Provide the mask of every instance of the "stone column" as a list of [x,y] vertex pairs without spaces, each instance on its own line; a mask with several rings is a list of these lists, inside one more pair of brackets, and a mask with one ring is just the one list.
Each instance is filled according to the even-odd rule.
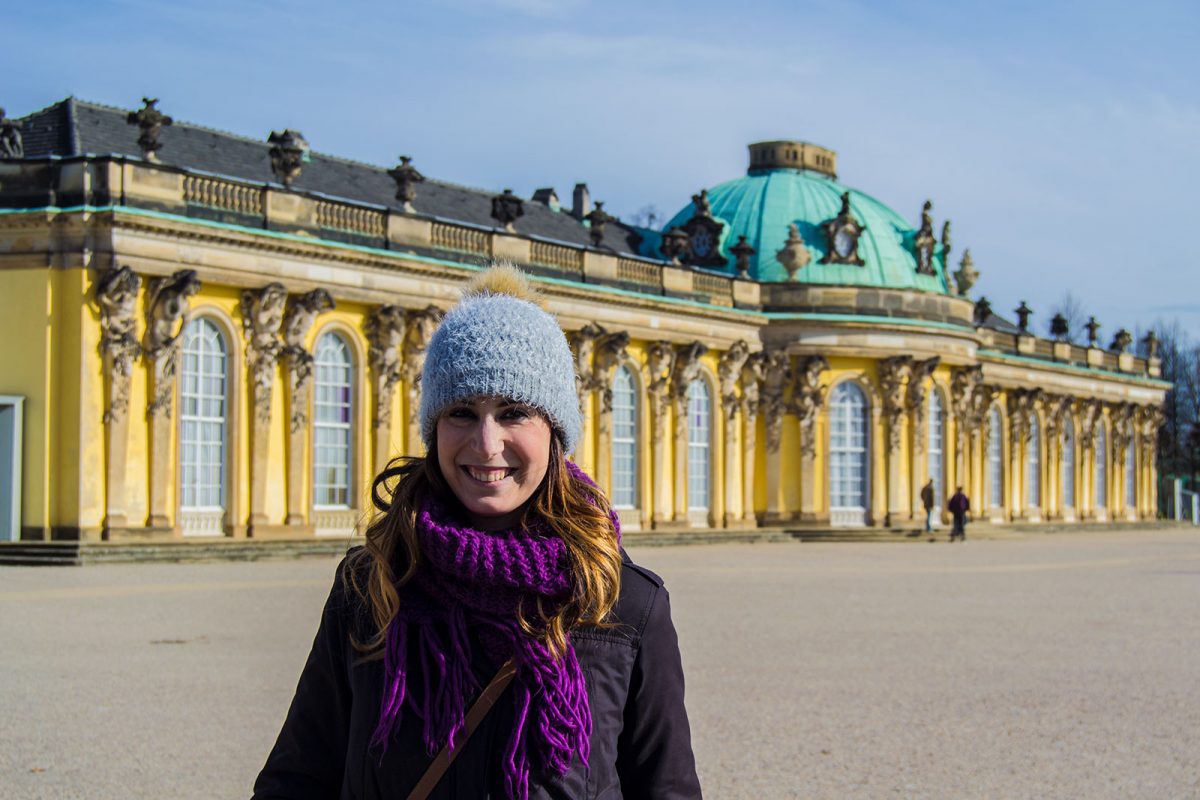
[[800,520],[806,522],[819,521],[820,516],[817,511],[815,489],[817,421],[824,404],[825,387],[820,382],[821,374],[829,369],[829,363],[823,356],[813,355],[801,359],[796,370],[793,391],[792,410],[799,422],[801,466]]
[[619,364],[626,356],[626,350],[630,338],[627,332],[604,333],[597,341],[593,357],[592,381],[599,394],[599,411],[597,417],[597,481],[600,488],[611,496],[612,488],[612,433],[613,383],[615,371]]
[[741,377],[742,385],[741,408],[744,422],[743,451],[742,522],[757,524],[757,518],[755,512],[755,499],[757,456],[757,419],[761,401],[760,387],[764,378],[765,362],[764,353],[760,351],[750,355],[743,366]]
[[901,492],[903,466],[901,462],[900,451],[902,441],[907,382],[912,373],[914,360],[911,356],[894,356],[880,361],[878,369],[882,398],[882,405],[887,425],[887,485],[886,489],[887,509],[884,524],[889,527],[898,525],[904,516],[903,502]]
[[172,420],[180,343],[179,339],[188,321],[189,299],[199,291],[200,283],[194,270],[179,270],[169,277],[155,278],[149,281],[146,302],[147,325],[143,341],[143,350],[151,366],[152,376],[147,414],[149,421],[149,511],[146,523],[148,528],[166,531],[172,524],[168,505],[169,481],[174,472],[171,462],[173,431]]
[[96,284],[96,299],[100,309],[101,338],[100,347],[108,389],[107,406],[102,418],[106,428],[106,511],[104,521],[104,537],[108,538],[128,527],[126,476],[129,434],[129,407],[133,364],[142,351],[135,334],[136,322],[135,309],[141,284],[141,278],[127,266],[103,272]]
[[[1018,474],[1017,468],[1020,468],[1019,492],[1020,502],[1014,512],[1027,519],[1033,507],[1029,503],[1030,498],[1026,496],[1026,489],[1029,479],[1023,470],[1028,459],[1024,457],[1024,447],[1029,446],[1031,426],[1036,417],[1035,406],[1042,394],[1040,390],[1017,389],[1009,391],[1007,397],[1010,422],[1011,451],[1013,460],[1014,475]],[[1014,497],[1017,497],[1018,481],[1012,480]],[[1039,469],[1043,461],[1039,458]]]
[[653,505],[652,521],[657,527],[668,521],[673,508],[670,484],[667,477],[666,466],[668,444],[666,434],[670,410],[670,379],[674,369],[675,351],[671,343],[659,341],[649,345],[647,367],[649,376],[648,393],[651,401],[653,421],[651,429]]
[[1096,519],[1096,512],[1094,501],[1095,494],[1093,486],[1095,472],[1094,459],[1094,437],[1101,410],[1099,402],[1095,400],[1080,401],[1080,420],[1078,437],[1080,444],[1079,471],[1082,502],[1078,511],[1079,519]]
[[607,331],[602,327],[594,322],[571,334],[570,340],[575,360],[575,375],[579,406],[583,419],[583,429],[572,460],[582,469],[595,475],[595,446],[592,436],[591,416],[592,394],[597,388],[593,366],[596,343]]
[[1047,475],[1046,488],[1046,504],[1049,519],[1064,519],[1066,506],[1061,477],[1061,468],[1064,445],[1065,420],[1074,402],[1074,398],[1070,396],[1050,395],[1043,400],[1046,411],[1046,471]]
[[272,390],[282,346],[278,339],[287,297],[286,287],[278,283],[272,283],[260,289],[242,291],[241,308],[247,367],[250,378],[250,395],[254,412],[251,423],[250,508],[248,536],[253,536],[264,531],[268,521],[266,509],[267,472],[269,460]]
[[741,403],[735,386],[749,357],[749,345],[740,339],[721,355],[718,366],[718,375],[720,383],[720,398],[724,459],[723,479],[724,493],[724,508],[723,523],[726,528],[736,524],[742,519],[743,513],[738,507],[738,495],[742,488],[738,473],[737,440],[738,413]]
[[[424,455],[424,445],[420,431],[420,412],[421,394],[420,379],[424,366],[427,346],[443,315],[441,309],[431,304],[423,309],[408,313],[403,342],[403,362],[401,374],[405,389],[404,399],[405,433],[403,452],[411,456]],[[385,450],[390,450],[391,437],[385,440]],[[384,456],[384,464],[390,457],[390,451]]]
[[[689,384],[700,374],[700,359],[707,351],[707,347],[699,341],[693,342],[677,349],[672,380],[672,392],[674,407],[674,522],[684,525],[689,524],[688,479],[688,458],[687,396]],[[718,487],[712,486],[709,493],[715,492]]]
[[305,457],[308,450],[308,414],[311,403],[311,385],[314,357],[305,346],[305,340],[318,314],[335,306],[327,290],[318,288],[302,295],[289,298],[283,323],[284,348],[282,352],[288,378],[285,384],[289,424],[286,453],[287,471],[287,514],[285,523],[290,526],[303,526],[306,522],[309,505],[306,500],[311,490],[309,476],[312,472],[305,469]]
[[396,305],[385,305],[373,309],[365,322],[364,329],[369,345],[368,358],[372,373],[374,409],[372,419],[373,441],[373,473],[380,474],[392,456],[393,410],[394,390],[402,375],[401,356],[401,345],[405,335],[406,311]]
[[782,495],[781,443],[783,418],[787,410],[785,392],[793,377],[790,357],[783,349],[769,352],[765,360],[762,396],[762,412],[765,422],[767,458],[767,505],[765,519],[769,524],[788,520],[789,516],[783,506]]

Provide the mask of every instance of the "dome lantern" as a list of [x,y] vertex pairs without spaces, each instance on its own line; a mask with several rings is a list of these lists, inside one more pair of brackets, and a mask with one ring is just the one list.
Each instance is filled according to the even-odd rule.
[[813,144],[794,140],[777,140],[753,143],[748,146],[750,154],[749,174],[775,169],[799,169],[813,171],[836,179],[836,152]]

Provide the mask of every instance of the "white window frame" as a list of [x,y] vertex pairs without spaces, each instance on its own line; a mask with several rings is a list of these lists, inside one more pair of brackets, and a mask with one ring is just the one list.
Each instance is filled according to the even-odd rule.
[[[182,335],[179,372],[179,410],[178,433],[179,449],[177,455],[180,525],[184,535],[223,535],[222,525],[228,497],[228,463],[230,432],[230,350],[221,324],[205,316],[197,316],[189,322]],[[205,457],[215,446],[217,458]],[[214,425],[220,436],[203,435],[212,432]],[[210,403],[220,403],[214,414]],[[201,473],[209,479],[198,483]],[[190,359],[195,359],[195,366],[189,370]],[[193,403],[194,412],[188,412]]]
[[[637,383],[629,366],[619,365],[615,371],[612,384],[611,453],[611,496],[614,508],[626,510],[639,508],[638,422],[639,408]],[[619,469],[622,459],[626,459],[630,470]]]
[[1097,512],[1107,512],[1108,504],[1108,439],[1106,426],[1101,422],[1097,426],[1093,444],[1093,510]]
[[945,473],[945,457],[946,425],[945,405],[940,394],[936,388],[931,388],[927,402],[928,412],[927,449],[927,478],[933,481],[933,499],[934,521],[938,520],[946,498]]
[[[688,385],[686,402],[687,406],[688,455],[687,460],[687,505],[689,513],[708,513],[711,507],[712,493],[711,469],[712,465],[712,438],[714,426],[712,420],[712,393],[707,381],[702,378],[696,378]],[[697,502],[697,496],[702,494],[703,502]]]
[[987,449],[989,485],[989,508],[996,509],[1004,509],[1004,490],[1003,417],[998,408],[993,407],[990,413]]
[[[853,381],[845,381],[836,385],[831,392],[829,412],[829,457],[827,465],[827,481],[829,496],[831,525],[843,527],[858,527],[866,525],[870,494],[870,413],[867,393]],[[853,499],[849,488],[856,480],[859,484],[857,504],[850,505],[843,501]],[[855,432],[861,434],[861,442],[855,442]],[[845,466],[845,475],[838,474]]]
[[1039,421],[1035,417],[1030,423],[1029,435],[1026,442],[1025,461],[1025,492],[1024,503],[1027,508],[1040,508],[1042,504],[1041,445],[1041,433]]
[[[312,420],[312,487],[313,509],[317,511],[351,509],[354,484],[354,415],[355,369],[353,352],[349,344],[339,332],[329,331],[319,337],[314,348],[314,396]],[[344,480],[329,482],[321,478],[321,472],[331,468],[344,474]],[[320,454],[337,449],[344,453],[344,460],[340,462],[320,460]],[[322,390],[344,391],[344,402],[336,398],[323,398]],[[344,409],[344,414],[337,414],[338,419],[321,419],[331,410],[340,411]],[[338,442],[321,443],[323,433],[339,438]],[[345,381],[330,381],[330,376],[337,372],[344,372]],[[337,500],[338,492],[345,499]],[[343,359],[334,360],[339,353]]]

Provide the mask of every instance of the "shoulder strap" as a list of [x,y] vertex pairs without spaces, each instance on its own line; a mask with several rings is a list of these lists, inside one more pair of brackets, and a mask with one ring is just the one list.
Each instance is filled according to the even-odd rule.
[[511,659],[504,663],[470,708],[464,720],[464,727],[455,738],[454,743],[447,743],[433,760],[420,780],[409,795],[407,800],[426,800],[479,725],[487,715],[496,701],[507,687],[515,675],[516,668]]

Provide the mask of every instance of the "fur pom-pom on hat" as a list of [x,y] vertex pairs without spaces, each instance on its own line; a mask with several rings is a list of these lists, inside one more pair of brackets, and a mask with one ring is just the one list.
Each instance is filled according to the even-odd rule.
[[420,418],[422,438],[428,447],[440,413],[455,402],[474,397],[497,396],[525,403],[544,412],[568,453],[573,451],[583,427],[575,385],[574,363],[566,338],[556,319],[541,307],[540,298],[524,273],[511,264],[500,262],[479,275],[467,287],[460,302],[446,314],[427,347],[421,382]]

